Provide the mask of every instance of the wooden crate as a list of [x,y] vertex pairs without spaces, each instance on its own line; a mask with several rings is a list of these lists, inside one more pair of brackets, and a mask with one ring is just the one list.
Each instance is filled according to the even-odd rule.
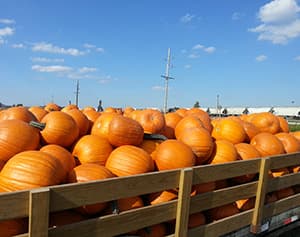
[[[171,236],[181,237],[188,236],[220,236],[244,229],[244,233],[258,233],[270,228],[270,226],[266,227],[265,222],[275,216],[300,207],[300,194],[296,194],[269,204],[263,204],[267,193],[300,184],[300,173],[294,173],[275,178],[270,178],[269,170],[295,166],[300,164],[300,153],[291,154],[215,165],[207,165],[175,170],[156,172],[139,175],[83,183],[54,186],[18,192],[0,194],[0,220],[4,220],[25,217],[29,217],[29,232],[18,236],[42,237],[46,236],[55,237],[62,236],[67,237],[116,236],[156,224],[176,219],[175,232]],[[109,215],[101,216],[72,224],[54,228],[48,228],[49,213],[64,210],[75,208],[85,205],[116,200],[121,198],[138,196],[170,189],[178,189],[178,199],[160,204],[153,205]],[[188,219],[190,214],[205,211],[212,208],[256,196],[255,208],[188,230]],[[227,179],[252,173],[258,173],[259,177],[256,181],[224,188],[194,196],[190,195],[193,185],[208,182]]]

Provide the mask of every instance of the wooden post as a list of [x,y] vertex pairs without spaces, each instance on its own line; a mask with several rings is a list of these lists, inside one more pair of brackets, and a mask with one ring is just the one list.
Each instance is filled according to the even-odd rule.
[[188,227],[189,214],[190,200],[191,193],[193,174],[193,169],[191,168],[181,169],[180,181],[179,186],[178,200],[177,209],[176,220],[175,233],[175,237],[187,237]]
[[49,214],[50,189],[48,188],[41,188],[39,189],[35,189],[30,191],[29,216],[29,237],[48,237]]
[[262,224],[263,216],[263,209],[267,190],[269,175],[271,159],[269,158],[262,158],[261,162],[260,169],[258,184],[255,203],[250,231],[253,233],[259,233],[264,230],[261,225]]

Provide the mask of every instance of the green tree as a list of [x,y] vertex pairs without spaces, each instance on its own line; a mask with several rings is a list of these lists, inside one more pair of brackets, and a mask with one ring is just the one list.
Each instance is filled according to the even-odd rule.
[[200,104],[199,101],[196,101],[193,107],[196,108],[200,108]]

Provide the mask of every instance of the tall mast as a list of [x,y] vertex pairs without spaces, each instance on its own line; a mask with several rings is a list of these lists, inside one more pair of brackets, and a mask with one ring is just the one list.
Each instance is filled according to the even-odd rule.
[[77,80],[76,90],[75,95],[76,93],[76,103],[75,101],[76,106],[78,106],[79,92],[79,80]]
[[169,79],[175,79],[169,76],[170,65],[171,57],[171,50],[169,47],[168,49],[167,62],[166,66],[166,70],[165,75],[162,75],[163,78],[165,78],[165,90],[164,107],[164,113],[168,112],[167,111],[168,103],[168,83]]

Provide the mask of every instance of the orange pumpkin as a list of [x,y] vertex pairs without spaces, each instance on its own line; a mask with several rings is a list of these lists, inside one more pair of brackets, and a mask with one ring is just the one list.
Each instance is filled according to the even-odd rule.
[[84,110],[82,111],[85,116],[86,116],[89,121],[90,125],[89,124],[90,129],[88,130],[91,130],[92,126],[93,128],[94,123],[101,114],[98,112],[94,110]]
[[150,154],[153,160],[155,159],[155,154],[156,150],[159,145],[160,144],[164,141],[162,140],[143,140],[142,144],[139,146],[143,149]]
[[107,138],[108,140],[109,129],[109,125],[114,116],[116,116],[116,114],[114,113],[105,113],[107,112],[103,113],[98,117],[94,123],[92,128],[91,130],[91,134]]
[[184,108],[180,108],[176,110],[175,113],[179,114],[181,117],[184,117],[186,113],[186,112],[189,110]]
[[87,134],[90,128],[90,123],[88,119],[80,110],[76,109],[71,109],[62,111],[66,113],[72,117],[76,123],[79,129],[79,137],[81,137]]
[[58,105],[54,103],[48,103],[44,108],[47,112],[56,111],[60,111],[61,109],[62,108]]
[[0,116],[0,120],[14,120],[12,119],[21,120],[25,122],[36,121],[37,121],[37,119],[32,112],[30,112],[27,108],[20,106],[18,107],[12,107],[1,111]]
[[178,195],[177,191],[175,190],[167,190],[159,192],[149,194],[148,196],[148,200],[151,205],[159,204],[160,203],[167,202],[172,200],[177,199]]
[[205,215],[201,212],[196,213],[192,214],[189,217],[188,224],[188,228],[193,228],[206,224],[206,219]]
[[115,146],[130,145],[135,145],[137,146],[141,144],[143,140],[144,132],[143,127],[136,121],[130,118],[122,116],[123,115],[118,115],[114,116],[109,125],[108,134],[108,139],[111,144]]
[[259,132],[266,132],[274,134],[278,133],[280,129],[280,123],[277,117],[271,113],[269,112],[261,112],[263,113],[259,113],[255,114],[252,116],[250,121],[261,131]]
[[211,221],[219,220],[239,213],[239,210],[235,203],[230,203],[225,205],[217,207],[216,207],[212,209],[208,210],[208,215]]
[[158,169],[159,170],[166,170],[180,168],[189,167],[194,166],[196,161],[195,158],[194,154],[191,148],[187,145],[180,141],[172,139],[170,139],[161,143],[158,147],[155,154],[155,162]]
[[237,206],[240,211],[244,211],[249,210],[255,207],[255,197],[250,197],[252,198],[237,200],[236,203]]
[[145,151],[141,148],[135,146],[129,145],[124,145],[119,147],[112,151],[106,162],[105,166],[113,173],[117,176],[125,176],[139,174],[148,172],[153,171],[154,167],[153,161],[150,155]]
[[203,128],[203,124],[200,119],[192,115],[190,115],[181,119],[177,124],[175,128],[175,136],[178,140],[179,138],[185,129]]
[[246,137],[245,142],[250,142],[252,138],[260,132],[258,128],[252,123],[245,121],[241,121],[241,123],[246,133]]
[[60,145],[64,147],[68,147],[72,145],[77,139],[79,135],[79,129],[74,119],[69,115],[63,112],[59,111],[54,111],[49,113],[42,119],[41,123],[44,123],[44,127],[40,133],[45,144],[55,144]]
[[52,156],[47,153],[40,151],[24,151],[13,156],[6,164],[1,171],[0,176],[0,185],[4,190],[9,191],[13,191],[22,190],[54,185],[61,183],[64,172],[63,168],[59,160]]
[[300,141],[291,134],[285,132],[281,132],[274,135],[283,143],[284,149],[286,153],[290,153],[299,152],[300,150]]
[[212,191],[216,189],[216,182],[214,181],[211,182],[203,183],[193,185],[192,190],[196,192],[196,194],[199,194]]
[[211,161],[209,161],[213,164],[216,164],[229,162],[236,161],[238,158],[238,154],[236,149],[234,145],[230,142],[226,140],[219,140],[215,142],[214,150],[211,157]]
[[178,140],[182,141],[184,143],[190,147],[194,153],[196,157],[196,164],[199,165],[204,164],[210,157],[212,153],[214,145],[212,138],[209,132],[204,128],[197,128],[199,127],[192,129],[185,129],[181,134],[181,135]]
[[175,128],[178,123],[182,118],[178,113],[172,112],[164,115],[165,119],[165,126],[162,132],[162,134],[166,136],[166,137],[170,139],[174,139],[175,137]]
[[216,123],[216,124],[213,129],[212,133],[212,137],[213,137],[217,140],[227,140],[234,144],[240,143],[245,141],[246,137],[246,134],[244,129],[240,122],[238,122],[232,119],[223,119]]
[[165,125],[165,119],[163,113],[162,114],[159,110],[151,109],[144,109],[146,110],[142,110],[138,115],[136,119],[142,126],[145,132],[146,133],[155,134],[159,133],[164,129]]
[[84,136],[78,140],[73,149],[73,150],[72,154],[76,157],[77,157],[81,164],[90,163],[95,163],[104,166],[109,156],[113,149],[112,145],[110,144],[106,138],[101,137],[94,135],[86,135]]
[[296,132],[292,132],[290,133],[300,141],[300,131],[294,131]]
[[192,115],[200,119],[202,123],[204,128],[207,129],[208,132],[211,133],[213,129],[211,122],[211,119],[208,113],[203,110],[199,108],[192,108],[186,112],[185,116]]
[[77,105],[73,104],[68,104],[68,105],[62,108],[61,110],[62,112],[66,112],[71,110],[76,109],[78,110],[79,109]]
[[279,123],[280,127],[279,132],[283,132],[288,133],[289,131],[289,126],[287,121],[284,117],[278,116],[277,117],[278,121],[279,119]]
[[289,187],[276,191],[275,192],[278,200],[281,199],[294,195],[295,193],[292,187]]
[[48,113],[44,108],[37,106],[33,106],[28,109],[28,110],[34,115],[37,120],[38,121],[40,122],[44,116]]
[[[76,167],[69,173],[68,178],[68,182],[70,183],[74,183],[78,182],[79,183],[86,182],[94,180],[100,180],[114,177],[114,176],[108,169],[103,166],[95,164],[83,164]],[[95,204],[87,205],[79,208],[79,211],[83,214],[87,214],[89,215],[98,213],[107,207],[107,203],[97,203]]]
[[39,131],[33,127],[26,123],[20,120],[2,120],[0,123],[0,160],[4,161],[4,162],[8,160],[17,153],[28,150],[34,150],[39,147],[40,139]]
[[270,133],[263,132],[258,134],[254,137],[251,140],[250,144],[256,148],[258,150],[262,157],[270,156],[274,155],[283,154],[285,153],[284,147],[281,141],[274,135]]

